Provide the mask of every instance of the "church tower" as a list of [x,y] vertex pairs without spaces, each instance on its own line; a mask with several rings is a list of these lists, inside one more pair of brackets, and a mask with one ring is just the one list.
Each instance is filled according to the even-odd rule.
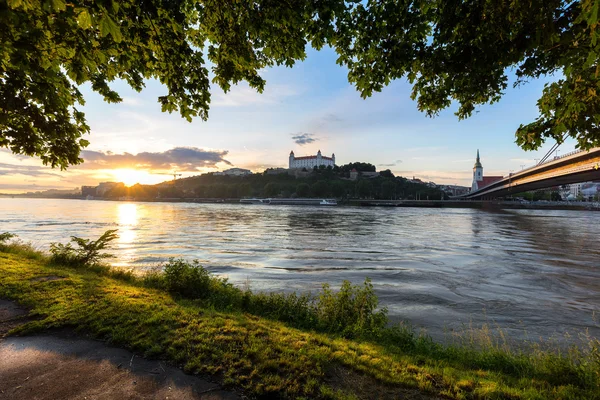
[[479,150],[477,150],[477,156],[475,164],[473,168],[473,174],[472,191],[478,190],[478,182],[482,182],[483,180],[483,168],[481,163],[480,160]]

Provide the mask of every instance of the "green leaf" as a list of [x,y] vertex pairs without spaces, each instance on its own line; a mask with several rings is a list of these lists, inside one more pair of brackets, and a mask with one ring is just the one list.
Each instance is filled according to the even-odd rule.
[[63,0],[52,0],[52,6],[55,12],[56,11],[62,11],[66,10],[66,2]]
[[78,23],[81,29],[86,29],[90,28],[92,24],[92,20],[90,15],[88,11],[85,9],[84,10],[80,12],[77,18]]
[[104,37],[110,34],[115,42],[119,42],[123,39],[118,25],[108,16],[104,15],[100,22],[100,31],[102,36]]
[[588,26],[590,26],[595,25],[598,21],[598,14],[600,3],[600,2],[596,1],[595,1],[593,6],[592,7],[591,13],[590,17],[588,21]]
[[7,0],[8,7],[14,9],[20,7],[23,3],[23,1],[21,0]]
[[590,52],[584,65],[584,67],[588,68],[594,64],[597,58],[597,56],[595,52],[591,51]]

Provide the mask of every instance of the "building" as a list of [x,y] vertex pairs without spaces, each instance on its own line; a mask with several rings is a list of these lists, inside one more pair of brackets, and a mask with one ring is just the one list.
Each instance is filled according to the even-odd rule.
[[251,170],[239,168],[230,168],[232,169],[225,170],[221,172],[215,172],[214,175],[220,175],[239,176],[243,176],[252,174]]
[[282,168],[267,168],[264,172],[268,175],[276,175],[288,173],[288,169]]
[[467,194],[471,188],[462,186],[454,185],[440,185],[439,188],[447,194],[451,195],[452,196],[457,196]]
[[566,198],[569,200],[581,199],[586,200],[595,200],[600,198],[600,182],[583,182],[569,185],[569,192]]
[[477,156],[475,164],[473,170],[473,178],[471,190],[473,192],[490,185],[491,184],[504,178],[501,176],[483,176],[483,168],[480,159],[479,150],[477,150]]
[[319,167],[322,165],[326,167],[330,166],[333,168],[335,165],[335,154],[332,154],[332,158],[326,157],[321,155],[321,151],[319,150],[316,155],[307,156],[299,157],[295,157],[294,153],[292,150],[289,156],[289,168],[291,169],[295,168],[300,169],[304,168],[308,169],[312,169],[315,167]]
[[362,177],[370,179],[379,177],[380,175],[380,173],[375,171],[363,171],[359,173]]
[[81,190],[82,197],[88,197],[88,196],[92,197],[96,196],[96,191],[97,187],[95,186],[83,186],[82,185]]
[[113,189],[119,187],[125,187],[124,183],[120,182],[101,182],[96,188],[96,195],[102,197],[108,192]]

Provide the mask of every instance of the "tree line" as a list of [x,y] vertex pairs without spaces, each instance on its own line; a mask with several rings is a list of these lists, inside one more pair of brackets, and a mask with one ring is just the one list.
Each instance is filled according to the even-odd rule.
[[174,198],[202,198],[219,199],[253,197],[292,197],[307,198],[312,197],[325,198],[332,197],[340,199],[386,199],[390,200],[403,199],[442,199],[445,195],[441,190],[423,183],[414,182],[402,177],[396,177],[388,170],[380,172],[379,176],[370,178],[362,176],[360,172],[374,172],[375,167],[364,162],[355,181],[346,177],[348,171],[356,168],[355,164],[349,170],[347,166],[316,169],[306,177],[296,177],[287,173],[273,174],[264,173],[245,176],[227,176],[208,174],[166,182],[156,185],[136,185],[129,187],[116,187],[106,193],[104,197],[111,198],[131,197],[139,199]]

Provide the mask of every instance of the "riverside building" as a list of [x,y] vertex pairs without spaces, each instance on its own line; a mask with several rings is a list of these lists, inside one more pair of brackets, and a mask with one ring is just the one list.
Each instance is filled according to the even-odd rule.
[[331,159],[330,157],[322,156],[320,149],[316,155],[305,156],[301,157],[295,157],[294,153],[292,150],[289,156],[289,169],[299,169],[303,168],[310,169],[321,166],[322,165],[326,167],[328,166],[335,167],[335,154],[332,154]]

